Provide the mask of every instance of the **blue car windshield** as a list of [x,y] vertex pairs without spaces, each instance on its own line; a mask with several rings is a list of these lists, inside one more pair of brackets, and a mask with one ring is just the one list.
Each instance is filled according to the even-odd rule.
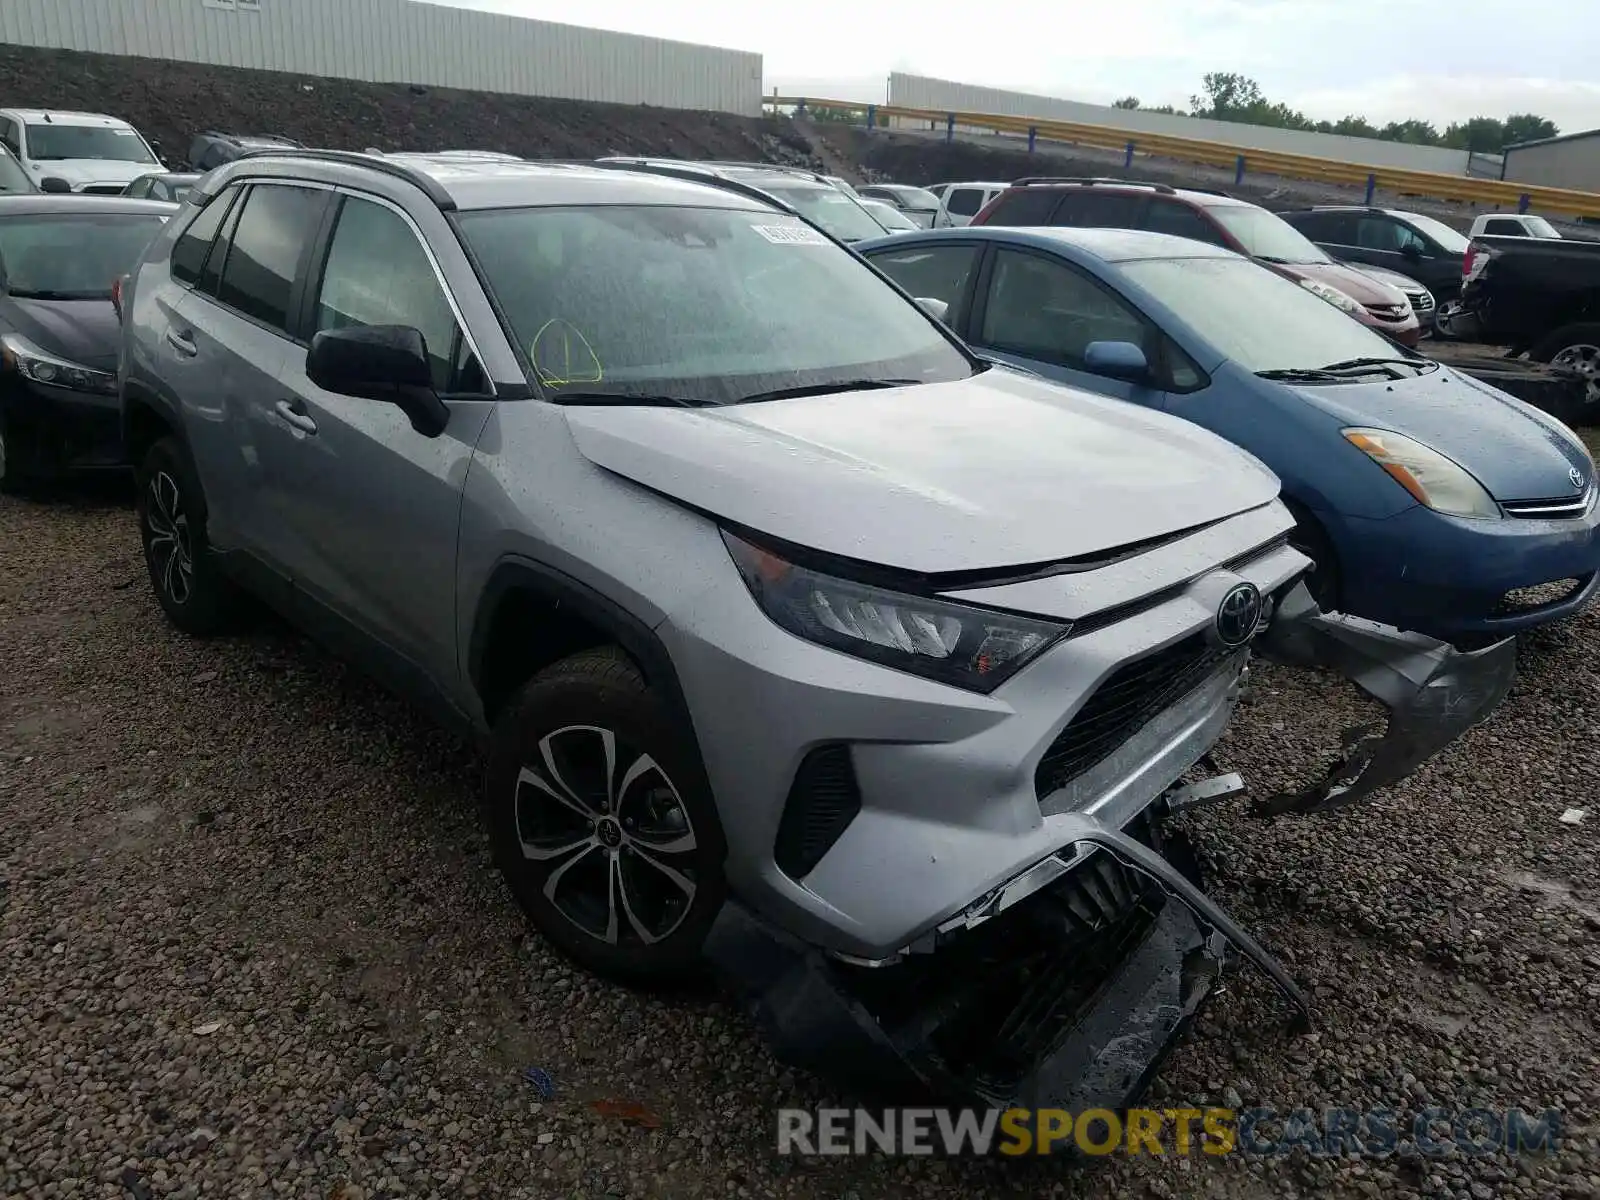
[[1366,358],[1398,358],[1407,353],[1311,291],[1254,262],[1242,258],[1200,257],[1135,261],[1122,265],[1124,275],[1166,306],[1219,353],[1250,372],[1318,369],[1331,364]]

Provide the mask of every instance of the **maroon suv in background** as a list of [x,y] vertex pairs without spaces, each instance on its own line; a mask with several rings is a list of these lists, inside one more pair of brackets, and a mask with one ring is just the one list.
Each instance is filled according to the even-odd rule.
[[1405,294],[1354,268],[1336,262],[1290,224],[1265,208],[1219,193],[1108,179],[1031,178],[1018,180],[974,217],[971,225],[1111,227],[1148,230],[1186,237],[1231,249],[1308,288],[1368,326],[1411,348],[1420,341],[1421,327]]

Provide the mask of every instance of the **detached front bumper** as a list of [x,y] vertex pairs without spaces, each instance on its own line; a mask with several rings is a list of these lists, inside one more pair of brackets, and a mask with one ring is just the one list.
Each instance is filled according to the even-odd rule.
[[[1065,841],[1057,850],[986,893],[893,958],[860,963],[809,944],[731,903],[706,940],[707,956],[741,984],[778,1057],[865,1096],[930,1097],[947,1104],[983,1108],[1122,1108],[1138,1097],[1235,952],[1270,978],[1292,1005],[1298,1025],[1312,1020],[1307,999],[1281,965],[1201,891],[1192,858],[1162,830],[1168,812],[1241,792],[1236,776],[1201,785],[1169,788],[1149,807],[1066,811],[1050,819]],[[1257,645],[1264,655],[1299,665],[1334,667],[1391,709],[1387,733],[1364,729],[1346,737],[1346,756],[1323,781],[1257,805],[1267,815],[1318,812],[1352,803],[1403,778],[1494,710],[1515,678],[1515,646],[1510,640],[1468,655],[1423,638],[1317,610],[1302,582],[1279,593]]]

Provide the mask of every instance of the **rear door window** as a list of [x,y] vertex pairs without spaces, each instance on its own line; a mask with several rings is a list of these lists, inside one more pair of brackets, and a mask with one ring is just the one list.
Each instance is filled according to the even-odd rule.
[[1148,199],[1144,194],[1100,192],[1085,190],[1064,195],[1054,217],[1052,224],[1080,227],[1139,228]]
[[1492,219],[1485,223],[1484,233],[1488,235],[1520,236],[1524,231],[1518,222],[1508,219]]
[[1020,226],[1045,226],[1049,224],[1061,197],[1060,192],[1046,188],[1014,188],[1002,194],[983,223],[989,225]]
[[246,198],[222,270],[216,298],[273,330],[290,331],[290,302],[299,263],[316,232],[328,192],[300,187],[256,184]]

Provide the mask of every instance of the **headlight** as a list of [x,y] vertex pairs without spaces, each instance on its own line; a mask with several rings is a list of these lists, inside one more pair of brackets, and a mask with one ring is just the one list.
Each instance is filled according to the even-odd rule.
[[117,390],[116,374],[89,368],[49,354],[18,334],[0,335],[0,366],[25,378],[43,385],[96,394],[115,395]]
[[1302,287],[1349,314],[1359,314],[1365,311],[1362,305],[1352,297],[1338,288],[1319,281],[1307,278],[1297,280]]
[[1501,514],[1498,506],[1483,486],[1460,465],[1420,442],[1396,433],[1371,428],[1348,428],[1341,431],[1346,439],[1376,462],[1420,503],[1439,512],[1463,517],[1498,518]]
[[777,625],[804,639],[887,666],[974,691],[988,694],[1068,631],[1068,623],[1046,621],[933,598],[901,593],[814,572],[725,532],[722,536],[745,582],[760,607]]

